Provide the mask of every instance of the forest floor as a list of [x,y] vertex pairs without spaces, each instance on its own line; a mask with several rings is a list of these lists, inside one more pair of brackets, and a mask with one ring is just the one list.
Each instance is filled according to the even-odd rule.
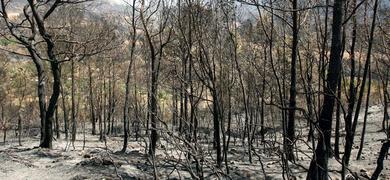
[[[37,148],[39,141],[39,137],[22,138],[22,146],[19,146],[16,137],[10,136],[5,144],[0,144],[0,179],[11,179],[15,180],[22,179],[116,179],[153,179],[154,169],[161,179],[191,179],[191,175],[185,169],[191,166],[191,162],[187,162],[185,157],[176,146],[171,146],[165,140],[160,142],[166,146],[160,146],[156,158],[156,170],[150,163],[145,152],[145,141],[136,142],[133,138],[129,143],[128,150],[125,154],[119,152],[122,146],[122,137],[107,137],[106,143],[99,141],[98,136],[86,135],[86,143],[83,151],[83,135],[81,132],[73,146],[62,137],[54,141],[52,150]],[[240,141],[235,145],[231,143],[229,152],[228,161],[230,172],[229,176],[233,179],[282,179],[281,146],[277,144],[272,149],[260,144],[253,155],[253,163],[249,163],[248,156]],[[362,123],[358,124],[350,165],[351,171],[359,173],[363,170],[370,176],[376,167],[376,162],[381,145],[386,136],[383,132],[378,132],[381,128],[381,123],[383,116],[383,109],[379,106],[371,106],[369,112],[366,136],[361,160],[356,160],[361,131]],[[297,179],[305,179],[307,170],[312,155],[311,144],[306,142],[307,129],[303,124],[297,134],[302,140],[297,141],[298,156],[296,164],[288,164]],[[204,162],[205,179],[217,179],[212,166],[206,166],[213,163],[212,155],[213,151],[211,143],[204,143],[204,156],[208,157]],[[333,158],[329,161],[330,176],[334,179],[340,179],[341,164]],[[390,179],[390,161],[385,159],[381,179]],[[339,145],[342,149],[344,142],[344,134]],[[263,166],[265,172],[261,171]]]

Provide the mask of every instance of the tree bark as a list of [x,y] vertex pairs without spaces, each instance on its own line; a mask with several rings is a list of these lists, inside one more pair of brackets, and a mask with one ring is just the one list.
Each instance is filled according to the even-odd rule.
[[156,57],[152,57],[151,60],[151,72],[152,70],[151,77],[151,88],[150,103],[150,107],[149,107],[151,112],[150,116],[151,130],[151,140],[150,144],[149,155],[154,156],[157,144],[158,135],[157,134],[157,120],[158,116],[157,107],[157,84],[158,86],[157,78],[158,72],[157,74],[156,61]]
[[88,68],[89,84],[89,92],[90,108],[91,118],[92,130],[92,135],[95,135],[96,133],[96,117],[95,113],[94,98],[93,94],[92,77],[92,73],[91,66],[92,65],[88,64]]
[[364,144],[365,133],[366,131],[366,126],[368,115],[369,103],[370,99],[371,85],[371,67],[369,67],[368,82],[368,88],[366,98],[365,110],[363,124],[362,132],[361,133],[360,144],[358,152],[356,159],[356,160],[360,160]]
[[58,140],[60,137],[59,123],[58,112],[58,104],[56,105],[55,116],[55,126],[56,136]]
[[361,106],[363,99],[364,91],[366,83],[368,73],[370,66],[372,48],[374,35],[376,19],[377,10],[378,4],[378,0],[375,0],[373,14],[373,18],[371,26],[369,39],[368,44],[368,49],[367,53],[366,60],[364,67],[363,77],[360,89],[355,112],[354,117],[352,124],[352,126],[348,129],[347,130],[346,141],[345,150],[343,158],[343,163],[345,167],[343,171],[344,172],[347,167],[348,167],[353,144],[354,140],[354,137],[357,125]]
[[20,112],[18,112],[18,140],[19,146],[22,146],[21,140],[22,132],[22,118]]
[[337,93],[337,97],[338,101],[336,107],[336,118],[335,133],[335,137],[334,154],[335,158],[340,159],[339,145],[340,133],[340,127],[341,109],[341,87],[342,89],[341,82],[341,78],[339,78],[338,82]]
[[31,57],[32,58],[36,68],[38,77],[38,86],[37,90],[38,95],[39,107],[41,123],[41,136],[40,140],[42,144],[45,132],[45,127],[44,129],[45,124],[46,114],[46,90],[45,86],[46,82],[46,74],[44,69],[44,65],[42,61],[35,53],[34,49],[30,48],[27,48]]
[[343,15],[343,0],[335,0],[333,7],[333,16],[332,35],[332,39],[330,57],[330,61],[328,69],[327,80],[324,97],[324,100],[321,113],[320,114],[319,124],[320,134],[317,146],[315,150],[314,156],[310,164],[310,167],[308,172],[307,179],[319,179],[324,180],[328,179],[328,158],[331,150],[330,144],[332,121],[333,109],[335,101],[335,95],[338,82],[340,77],[341,65],[341,52],[342,48],[341,39],[341,31]]
[[[125,88],[125,99],[123,113],[124,111],[123,118],[124,138],[124,142],[123,147],[121,151],[126,152],[128,142],[129,130],[128,126],[129,122],[129,102],[130,86],[130,82],[132,65],[134,60],[134,51],[136,43],[136,33],[135,14],[135,6],[136,0],[133,0],[132,5],[132,19],[131,23],[132,29],[132,34],[130,54],[130,60],[129,65],[127,70],[127,74]],[[136,87],[135,90],[136,92]]]
[[44,148],[48,148],[51,149],[52,147],[53,133],[52,127],[52,123],[54,120],[54,115],[57,102],[58,98],[60,94],[60,70],[58,62],[56,62],[55,58],[51,57],[53,58],[53,60],[50,64],[54,82],[53,83],[52,92],[53,90],[49,103],[49,105],[46,112],[46,116],[44,130],[45,132],[43,140],[41,144],[40,143],[40,147]]
[[72,59],[71,62],[71,105],[72,111],[71,115],[72,123],[72,135],[71,139],[73,146],[76,139],[77,128],[76,119],[76,108],[75,93],[76,89],[75,88],[75,70],[74,59]]
[[[294,161],[294,157],[293,148],[295,137],[295,119],[296,97],[296,65],[298,50],[298,11],[293,11],[292,14],[293,24],[292,28],[293,34],[292,46],[291,73],[290,95],[289,106],[288,116],[287,135],[288,139],[287,140],[287,150],[286,155],[288,160],[293,161]],[[297,0],[293,0],[292,3],[293,9],[297,9]]]
[[377,166],[371,178],[371,180],[377,180],[380,174],[383,169],[384,163],[383,164],[384,159],[388,153],[390,145],[390,141],[388,140],[385,142],[384,142],[379,153],[379,156],[377,160]]
[[213,133],[215,147],[217,152],[217,165],[218,167],[222,167],[222,151],[221,147],[220,130],[220,120],[219,116],[220,114],[218,104],[218,96],[216,90],[214,89],[212,93],[213,101],[213,119],[214,135]]

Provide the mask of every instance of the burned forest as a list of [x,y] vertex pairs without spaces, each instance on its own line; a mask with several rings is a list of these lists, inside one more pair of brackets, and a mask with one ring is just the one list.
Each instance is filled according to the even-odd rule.
[[210,179],[357,180],[390,180],[390,163],[389,158],[390,136],[389,109],[390,103],[390,2],[383,0],[0,0],[0,179],[32,180],[53,179]]

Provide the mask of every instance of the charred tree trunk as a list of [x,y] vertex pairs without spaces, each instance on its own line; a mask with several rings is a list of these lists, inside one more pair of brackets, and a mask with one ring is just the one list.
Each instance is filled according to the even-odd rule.
[[218,167],[222,167],[222,151],[221,147],[220,130],[220,115],[218,101],[219,97],[218,99],[217,91],[215,89],[212,91],[213,103],[213,123],[214,133],[213,138],[214,136],[214,141],[215,148],[217,152],[217,159],[216,157]]
[[335,0],[333,8],[332,40],[330,56],[330,63],[328,68],[327,81],[327,85],[325,89],[324,100],[320,117],[319,122],[320,134],[317,146],[315,150],[314,156],[310,164],[310,167],[308,172],[307,179],[319,179],[324,180],[328,179],[328,158],[331,150],[330,144],[332,121],[333,109],[335,101],[335,95],[338,82],[340,77],[341,65],[341,52],[342,48],[341,39],[341,31],[343,15],[343,0]]
[[173,82],[172,89],[172,104],[173,108],[172,115],[172,131],[174,131],[175,130],[178,123],[177,120],[178,122],[178,111],[177,94],[177,89],[175,85],[175,82]]
[[130,73],[131,67],[131,65],[129,65],[127,73],[126,82],[125,99],[123,113],[124,111],[123,120],[124,138],[122,150],[121,150],[123,153],[126,152],[127,147],[128,143],[128,139],[129,133],[128,125],[129,121],[128,122],[129,108],[129,94],[130,88],[129,90],[130,81],[130,77],[131,71]]
[[45,126],[46,112],[46,92],[45,87],[46,79],[43,64],[42,62],[37,62],[35,63],[38,73],[38,91],[39,107],[40,111],[41,127],[41,142],[42,142],[44,135],[45,132],[43,127]]
[[102,112],[104,107],[103,102],[103,89],[101,85],[100,89],[98,101],[99,102],[98,105],[98,112],[97,110],[99,129],[99,141],[103,141],[103,131],[102,116]]
[[60,70],[58,62],[53,58],[52,57],[53,60],[50,64],[54,82],[53,83],[52,93],[46,113],[45,126],[44,125],[45,132],[43,140],[41,144],[40,143],[40,147],[45,148],[52,148],[53,133],[52,124],[53,120],[54,122],[54,115],[57,103],[58,98],[60,94]]
[[158,72],[156,65],[156,57],[154,56],[154,52],[152,53],[154,57],[151,58],[151,72],[152,70],[151,77],[151,85],[150,104],[150,108],[149,106],[150,112],[151,134],[150,140],[151,140],[149,148],[149,155],[154,156],[157,144],[158,137],[157,130],[157,120],[158,116],[157,107],[157,84],[158,86],[157,78]]
[[368,73],[370,66],[372,48],[374,35],[376,18],[378,4],[378,0],[375,0],[374,7],[373,18],[371,26],[369,39],[368,44],[368,50],[366,60],[364,67],[363,77],[360,89],[355,112],[354,117],[352,124],[352,126],[348,129],[347,130],[346,141],[345,150],[343,158],[343,164],[345,167],[342,172],[345,172],[345,170],[348,166],[352,149],[352,146],[354,141],[354,137],[357,125],[361,106],[363,99],[364,91],[366,83]]
[[361,134],[359,150],[357,155],[356,160],[360,160],[361,155],[362,153],[364,142],[365,135],[366,131],[366,127],[368,115],[369,103],[370,99],[371,87],[371,67],[369,67],[368,82],[368,86],[366,98],[365,111],[364,115],[363,126]]
[[[123,147],[121,151],[126,152],[127,147],[128,143],[129,129],[129,102],[130,86],[130,82],[132,65],[134,60],[134,52],[136,41],[136,33],[135,14],[135,6],[136,0],[133,0],[132,5],[133,5],[132,14],[132,19],[131,23],[132,29],[132,34],[130,54],[130,60],[129,65],[127,70],[127,74],[125,88],[126,88],[125,93],[125,99],[123,113],[124,111],[123,118],[124,138],[124,142]],[[135,87],[135,94],[137,89]],[[139,119],[135,120],[138,121],[138,120]]]
[[384,142],[379,153],[379,156],[377,160],[377,166],[371,178],[371,180],[377,180],[380,174],[383,169],[384,164],[383,162],[388,153],[390,146],[390,141],[388,140],[385,142]]
[[58,140],[60,137],[59,123],[58,112],[58,104],[56,105],[55,114],[55,126],[56,136]]
[[387,71],[385,75],[385,77],[381,77],[382,85],[383,96],[384,110],[383,114],[384,112],[382,123],[382,131],[386,133],[388,138],[390,138],[389,118],[388,108],[389,102],[390,97],[389,96],[388,90],[387,90],[389,79],[388,80],[389,75],[389,71]]
[[262,86],[261,91],[262,89],[261,96],[261,111],[260,124],[260,128],[261,142],[264,143],[265,141],[265,125],[264,127],[265,119],[265,90],[266,78],[266,74],[267,56],[267,51],[265,47],[264,50],[264,56],[265,58],[263,68]]
[[103,80],[102,95],[102,120],[103,124],[102,137],[104,141],[106,140],[107,124],[107,109],[108,111],[107,102],[107,93],[106,80],[106,76],[104,66],[103,64],[103,71],[102,76]]
[[335,133],[335,137],[334,154],[335,158],[340,159],[339,145],[340,133],[340,127],[341,109],[341,87],[342,89],[341,82],[341,78],[339,78],[338,82],[337,93],[337,97],[338,101],[336,107],[336,118]]
[[110,133],[115,135],[114,128],[115,117],[116,103],[116,75],[114,70],[112,76],[113,80],[112,78],[113,85],[112,96],[112,100],[111,104],[112,102],[111,113],[111,129]]
[[[357,86],[356,88],[354,84],[355,82],[355,74],[356,70],[355,63],[355,47],[357,36],[357,28],[356,15],[353,15],[352,18],[353,23],[352,32],[352,38],[350,54],[351,58],[351,70],[350,75],[349,94],[348,105],[347,114],[345,118],[346,140],[346,145],[344,151],[349,149],[346,148],[350,146],[352,147],[352,143],[351,140],[354,133],[352,132],[353,128],[353,123],[352,121],[354,109],[356,101],[356,94]],[[349,154],[348,152],[344,152],[342,168],[342,178],[346,177],[345,176],[345,169],[347,165],[348,167],[348,162],[349,160],[346,160],[347,155],[349,159]],[[353,1],[353,6],[356,5],[356,0]],[[364,83],[362,86],[365,87]]]
[[[60,92],[60,68],[59,63],[54,52],[54,48],[55,46],[51,35],[47,31],[44,21],[46,17],[42,17],[37,10],[35,2],[32,0],[28,0],[28,3],[32,12],[32,16],[36,23],[37,28],[47,47],[46,51],[48,58],[50,61],[50,66],[53,77],[52,93],[49,102],[49,104],[46,110],[45,115],[43,126],[43,136],[41,144],[40,142],[40,147],[45,148],[52,148],[53,131],[52,127],[52,123],[54,120],[54,115],[55,109]],[[36,60],[33,62],[39,62],[35,64],[38,66],[36,67],[41,66],[37,64],[42,64],[37,56],[31,46],[29,46],[29,52]],[[43,102],[45,98],[43,93]],[[41,85],[44,86],[44,84]]]
[[[145,36],[146,43],[149,51],[150,65],[149,71],[150,73],[150,88],[148,112],[150,120],[150,126],[151,132],[149,148],[148,153],[152,158],[154,158],[157,145],[158,137],[157,131],[158,123],[158,106],[157,108],[158,101],[157,96],[158,98],[158,80],[160,65],[163,55],[163,49],[165,45],[167,45],[171,37],[172,29],[169,29],[169,33],[167,39],[163,41],[163,34],[168,25],[164,24],[160,24],[159,28],[159,32],[153,35],[148,27],[148,18],[144,17],[145,7],[145,1],[142,1],[141,4],[140,18]],[[169,18],[162,15],[161,18]],[[156,40],[158,43],[157,47],[155,44]],[[154,39],[154,37],[158,37],[158,39]]]
[[76,120],[76,108],[75,91],[76,91],[75,86],[75,68],[74,61],[72,58],[71,63],[71,104],[72,112],[71,116],[72,120],[72,135],[71,139],[73,146],[76,139],[76,129],[77,131],[76,125],[77,127]]
[[228,120],[227,129],[226,131],[228,136],[226,142],[225,147],[226,151],[224,153],[225,167],[226,165],[227,172],[229,175],[228,160],[228,153],[230,142],[231,135],[232,133],[231,129],[232,119],[232,101],[231,88],[228,88]]
[[[292,28],[293,34],[292,46],[291,73],[290,95],[289,106],[288,116],[287,133],[287,150],[286,155],[288,160],[293,161],[294,161],[294,157],[293,148],[295,137],[295,119],[296,97],[296,66],[298,50],[298,11],[293,11],[292,14],[293,24]],[[292,3],[293,9],[297,9],[297,0],[293,0]]]
[[22,117],[19,111],[18,114],[18,142],[19,146],[22,146],[21,140],[22,132]]
[[61,90],[62,104],[63,116],[64,124],[64,128],[65,138],[67,141],[68,137],[68,116],[66,104],[66,99],[63,86],[61,83]]
[[111,119],[112,99],[112,80],[111,76],[112,70],[112,59],[111,59],[109,64],[108,71],[108,85],[107,100],[108,106],[106,110],[107,111],[106,122],[106,135],[110,135],[111,131],[110,132],[111,126],[110,128],[111,123]]
[[38,89],[37,87],[38,93],[39,109],[40,113],[41,127],[41,133],[40,140],[42,144],[45,132],[44,129],[45,131],[44,125],[45,127],[46,111],[46,90],[45,86],[46,82],[46,76],[43,63],[35,53],[34,49],[30,48],[27,48],[32,58],[36,68],[38,77]]
[[96,119],[95,110],[94,101],[92,79],[92,72],[90,64],[88,64],[88,69],[89,83],[88,81],[89,89],[89,93],[90,107],[90,111],[92,127],[92,135],[95,135],[96,133]]

